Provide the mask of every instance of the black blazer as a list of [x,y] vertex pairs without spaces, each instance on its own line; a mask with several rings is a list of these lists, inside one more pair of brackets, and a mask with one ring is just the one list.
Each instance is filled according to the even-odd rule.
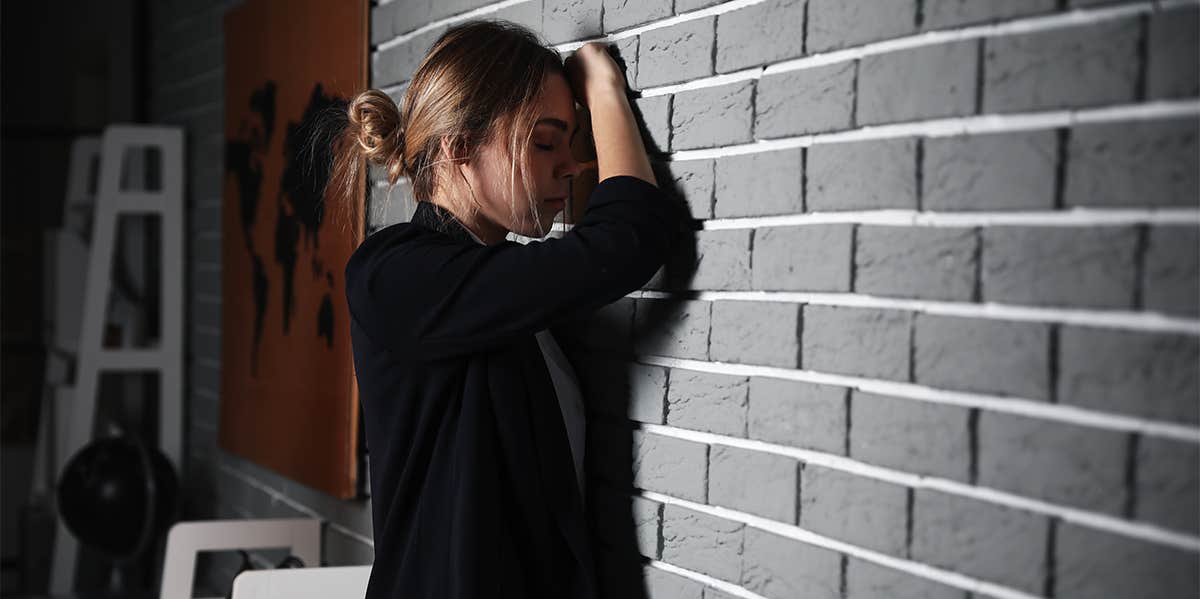
[[355,365],[369,454],[375,558],[367,598],[461,598],[596,597],[596,578],[589,533],[559,405],[534,333],[587,314],[643,286],[663,264],[678,239],[684,210],[655,186],[631,176],[615,176],[596,185],[582,220],[560,239],[479,246],[450,214],[432,203],[420,202],[411,222],[392,225],[367,238],[348,260],[345,275]]

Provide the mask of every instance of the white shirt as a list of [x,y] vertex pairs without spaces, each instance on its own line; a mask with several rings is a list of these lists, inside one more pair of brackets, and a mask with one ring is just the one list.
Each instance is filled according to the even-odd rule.
[[[538,331],[535,335],[549,371],[564,421],[575,468],[576,479],[582,496],[586,496],[585,489],[583,460],[586,429],[585,410],[581,392],[576,375],[570,363],[549,330]],[[473,239],[481,245],[486,245],[472,232],[464,227]]]

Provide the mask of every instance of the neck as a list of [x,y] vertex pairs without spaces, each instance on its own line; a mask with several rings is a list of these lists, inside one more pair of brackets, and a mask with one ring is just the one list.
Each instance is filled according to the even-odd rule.
[[506,238],[508,231],[487,220],[481,213],[476,213],[473,217],[463,214],[449,203],[440,198],[433,200],[435,204],[447,211],[464,227],[477,238],[486,245],[491,245],[502,242]]

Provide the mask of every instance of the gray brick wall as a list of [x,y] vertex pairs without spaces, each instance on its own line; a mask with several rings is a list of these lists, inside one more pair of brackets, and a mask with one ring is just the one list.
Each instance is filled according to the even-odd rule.
[[[1197,3],[946,0],[770,0],[737,4],[714,1],[528,0],[491,13],[529,25],[554,45],[607,37],[619,50],[660,183],[685,201],[699,229],[645,295],[623,299],[576,328],[570,349],[590,404],[588,459],[604,571],[639,554],[651,558],[640,585],[652,597],[772,597],[986,597],[1014,593],[1062,597],[1176,597],[1200,593],[1200,382],[1200,171]],[[331,501],[216,450],[220,313],[219,135],[222,4],[179,1],[156,7],[154,108],[160,121],[184,123],[206,153],[193,154],[189,184],[190,435],[188,484],[197,514],[274,515],[306,509],[330,521],[326,551],[330,563],[364,563],[370,559],[369,503]],[[393,0],[372,7],[371,84],[397,98],[428,45],[462,13],[488,3]],[[371,228],[406,219],[411,210],[403,182],[388,197],[377,184],[370,205]],[[401,42],[397,38],[431,23],[434,29]]]

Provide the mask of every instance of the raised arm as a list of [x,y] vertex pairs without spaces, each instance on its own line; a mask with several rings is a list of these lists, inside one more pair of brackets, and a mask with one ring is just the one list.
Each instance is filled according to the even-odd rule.
[[593,138],[597,159],[598,179],[602,181],[610,177],[622,175],[632,176],[657,186],[637,124],[626,96],[625,79],[605,45],[593,42],[581,47],[565,61],[571,86],[577,98],[584,103],[590,112]]

